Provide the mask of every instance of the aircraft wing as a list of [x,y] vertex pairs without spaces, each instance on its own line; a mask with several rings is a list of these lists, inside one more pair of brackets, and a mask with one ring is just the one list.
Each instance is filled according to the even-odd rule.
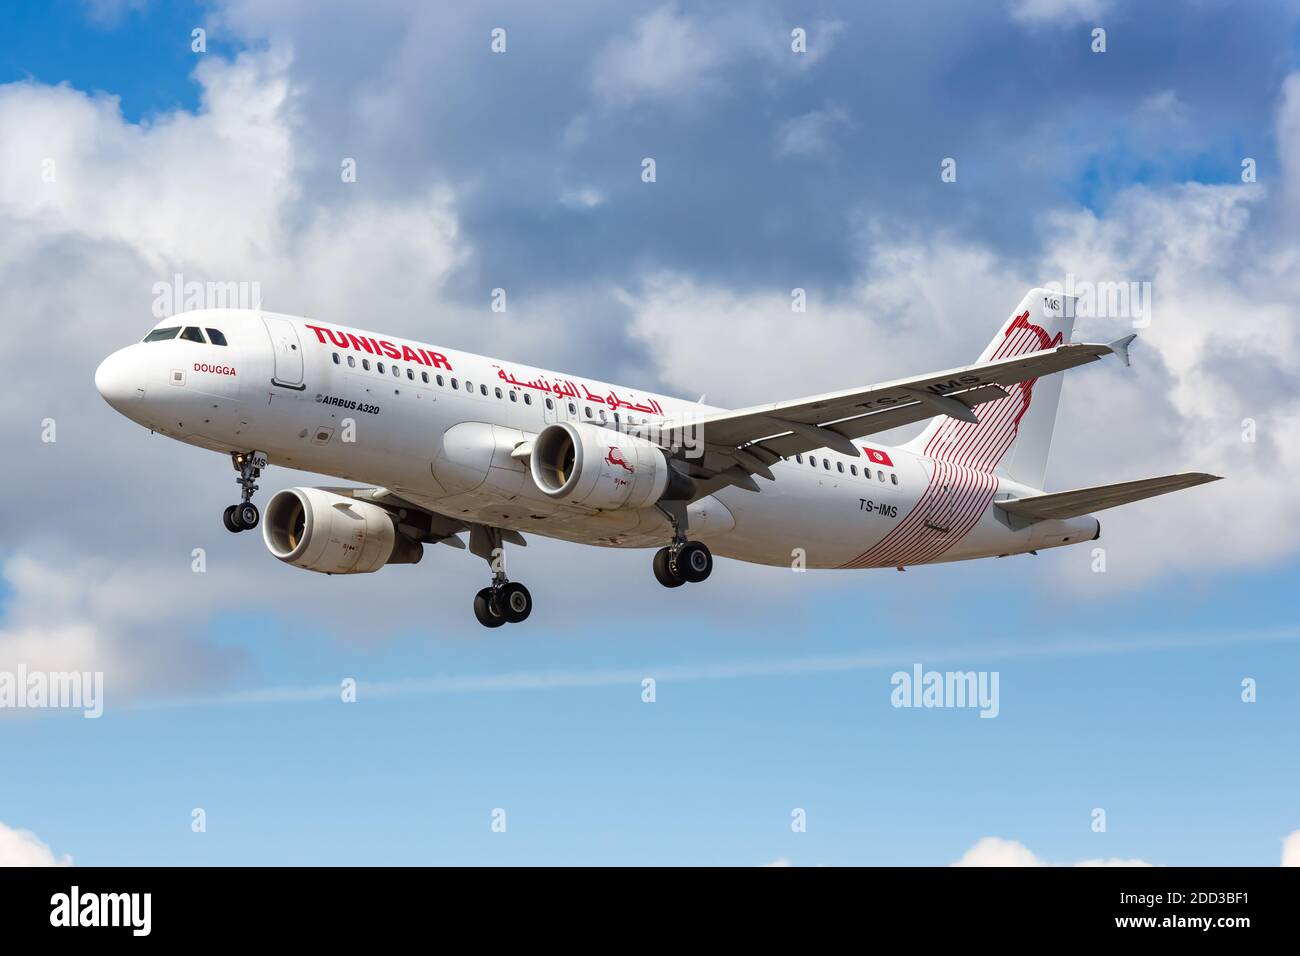
[[998,507],[1008,512],[1034,521],[1071,518],[1183,489],[1220,479],[1221,477],[1203,473],[1184,473],[1048,494],[1035,495],[995,502]]
[[[970,422],[977,422],[976,406],[1007,396],[1008,386],[1092,362],[1114,352],[1122,357],[1131,336],[1110,344],[1071,343],[1008,358],[855,389],[832,392],[784,402],[704,415],[689,421],[675,421],[665,426],[665,441],[681,445],[691,433],[704,445],[704,457],[695,467],[704,495],[731,483],[757,492],[758,487],[748,476],[754,474],[772,480],[771,464],[791,455],[825,447],[853,456],[862,454],[852,440],[943,414]],[[682,429],[681,436],[674,436],[673,429]]]

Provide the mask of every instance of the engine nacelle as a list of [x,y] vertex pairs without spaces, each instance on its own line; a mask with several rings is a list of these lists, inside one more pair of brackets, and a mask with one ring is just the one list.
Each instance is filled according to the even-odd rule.
[[294,566],[327,574],[371,573],[388,564],[417,564],[423,555],[423,545],[397,532],[395,516],[380,506],[317,488],[285,489],[274,495],[266,507],[263,525],[264,542],[274,556]]
[[634,509],[649,507],[665,497],[666,493],[682,492],[689,497],[681,485],[691,485],[690,480],[672,469],[664,452],[657,445],[634,435],[582,423],[561,422],[547,426],[534,438],[530,459],[531,476],[538,488],[549,497],[601,510]]

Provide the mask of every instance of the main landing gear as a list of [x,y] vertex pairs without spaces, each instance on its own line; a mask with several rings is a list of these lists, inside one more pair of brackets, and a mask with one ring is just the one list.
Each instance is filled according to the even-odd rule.
[[688,582],[697,583],[706,580],[711,573],[713,566],[713,558],[707,546],[701,542],[682,542],[661,549],[655,554],[652,565],[655,577],[665,587],[674,588]]
[[525,586],[517,582],[498,581],[494,575],[494,584],[479,591],[475,596],[473,604],[475,616],[482,625],[493,629],[506,623],[520,623],[530,615],[532,608],[531,594]]
[[253,495],[258,489],[257,481],[263,468],[267,467],[267,454],[255,451],[250,453],[238,452],[232,453],[232,463],[241,476],[237,480],[241,487],[241,503],[226,507],[223,517],[223,521],[227,530],[236,533],[256,528],[260,520],[259,510],[251,501]]
[[655,577],[664,587],[675,588],[687,582],[698,583],[707,579],[713,568],[713,559],[709,548],[701,542],[689,542],[686,537],[687,515],[684,503],[666,502],[659,505],[660,509],[673,525],[673,544],[656,552],[652,565]]
[[475,525],[470,531],[470,551],[487,561],[492,571],[492,584],[476,593],[473,603],[474,613],[479,623],[486,627],[495,628],[507,623],[522,623],[531,613],[533,604],[530,592],[522,583],[508,581],[505,571],[505,557],[503,533],[501,529]]

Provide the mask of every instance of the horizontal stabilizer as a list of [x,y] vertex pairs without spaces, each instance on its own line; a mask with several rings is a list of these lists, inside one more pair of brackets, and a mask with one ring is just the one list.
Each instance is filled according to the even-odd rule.
[[1033,521],[1071,518],[1214,481],[1221,477],[1203,473],[1185,473],[1060,492],[1016,498],[995,502],[1004,511]]

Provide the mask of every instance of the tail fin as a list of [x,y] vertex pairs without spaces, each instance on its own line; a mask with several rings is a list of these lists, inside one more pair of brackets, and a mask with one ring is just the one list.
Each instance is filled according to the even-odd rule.
[[[916,453],[990,472],[995,471],[1033,488],[1042,488],[1062,384],[1062,375],[1052,375],[1011,386],[1007,397],[977,407],[978,423],[972,424],[944,416],[934,419],[928,427],[905,447]],[[983,362],[1025,354],[1069,342],[1075,313],[1061,293],[1038,288],[1029,291],[978,359]]]

